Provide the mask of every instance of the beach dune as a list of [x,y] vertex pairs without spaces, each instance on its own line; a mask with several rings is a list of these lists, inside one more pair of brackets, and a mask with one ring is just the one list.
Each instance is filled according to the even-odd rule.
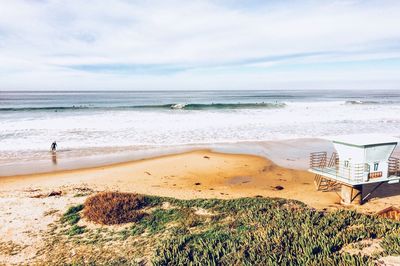
[[5,207],[0,209],[0,263],[19,263],[30,259],[34,260],[37,250],[43,243],[43,237],[49,229],[49,225],[57,221],[66,210],[70,206],[82,203],[87,196],[98,191],[109,191],[132,192],[143,194],[173,197],[181,199],[206,198],[219,198],[226,199],[242,197],[273,197],[299,200],[317,209],[357,208],[360,212],[373,213],[391,205],[399,206],[400,196],[393,192],[400,187],[385,188],[379,192],[380,197],[360,206],[345,207],[341,205],[339,196],[334,192],[324,192],[316,191],[313,182],[313,175],[307,171],[284,168],[263,157],[251,155],[217,153],[210,150],[199,150],[179,154],[171,155],[92,168],[26,175],[0,177],[0,205]]

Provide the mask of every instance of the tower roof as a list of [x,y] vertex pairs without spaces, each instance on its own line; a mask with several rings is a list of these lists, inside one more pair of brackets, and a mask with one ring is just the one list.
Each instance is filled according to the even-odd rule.
[[390,145],[397,144],[399,140],[399,139],[394,137],[382,134],[358,134],[354,135],[345,135],[334,137],[331,139],[333,143],[337,143],[351,146],[362,147],[375,146],[386,145]]

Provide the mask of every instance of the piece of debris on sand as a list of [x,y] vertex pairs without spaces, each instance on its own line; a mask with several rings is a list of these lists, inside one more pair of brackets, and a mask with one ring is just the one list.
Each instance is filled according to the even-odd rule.
[[49,193],[48,196],[49,197],[54,196],[58,196],[62,195],[62,191],[53,191]]
[[279,191],[284,189],[284,187],[279,185],[271,188],[273,188],[273,190]]
[[40,191],[42,189],[36,189],[30,188],[23,191],[26,192],[31,193]]
[[45,211],[43,215],[45,216],[54,215],[54,214],[59,212],[59,210],[54,209],[50,209],[52,210]]
[[50,193],[46,194],[39,194],[31,196],[31,198],[44,198],[49,197],[60,196],[62,195],[62,191],[51,191]]

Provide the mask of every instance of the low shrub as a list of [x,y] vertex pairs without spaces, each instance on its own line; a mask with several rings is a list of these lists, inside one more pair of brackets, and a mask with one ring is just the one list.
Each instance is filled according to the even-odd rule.
[[178,222],[182,223],[186,221],[191,220],[192,218],[189,211],[185,208],[186,209],[181,209],[175,208],[177,209],[171,209],[167,210],[163,209],[157,209],[152,212],[132,227],[132,234],[135,235],[140,234],[146,231],[151,235],[153,235],[165,231],[168,226],[167,225],[171,223]]
[[[95,194],[86,200],[83,213],[89,220],[106,225],[130,222],[136,222],[129,227],[117,232],[118,241],[134,241],[142,245],[132,245],[123,257],[129,262],[137,261],[133,254],[152,254],[148,262],[154,265],[376,265],[376,259],[383,256],[400,254],[400,223],[390,220],[346,210],[328,212],[315,210],[298,201],[273,198],[243,198],[227,200],[213,199],[202,199],[182,200],[171,198],[122,193],[108,193]],[[115,237],[96,234],[92,236],[89,228],[78,226],[74,221],[80,217],[81,205],[70,208],[64,216],[66,223],[70,224],[67,234],[73,236],[83,234],[94,243],[114,241]],[[355,244],[367,239],[381,239],[382,252],[371,255],[347,253],[341,249],[350,244]],[[148,209],[144,218],[143,207]],[[195,211],[204,208],[204,212]]]
[[81,204],[79,205],[70,207],[64,215],[62,216],[61,220],[64,224],[66,222],[72,225],[77,224],[80,219],[80,217],[79,212],[83,209],[83,205]]
[[393,230],[383,241],[381,245],[389,255],[393,255],[400,256],[400,228],[396,230]]
[[387,255],[398,254],[399,241],[398,232],[400,224],[395,222],[357,213],[353,211],[341,210],[327,213],[314,210],[299,202],[287,200],[264,198],[242,198],[230,200],[201,200],[179,201],[175,205],[198,207],[202,206],[209,211],[220,213],[216,221],[209,223],[200,230],[190,230],[186,233],[172,234],[159,243],[152,261],[154,265],[275,265],[375,265],[374,257],[357,254],[351,255],[340,251],[343,246],[365,239],[384,238],[383,247]]
[[83,226],[79,226],[76,224],[75,224],[68,230],[67,235],[72,236],[81,234],[85,232],[85,227]]
[[145,200],[143,196],[137,194],[129,193],[107,192],[102,192],[87,198],[84,204],[83,215],[89,220],[96,223],[107,225],[135,222],[141,219],[145,215],[141,210],[145,205]]

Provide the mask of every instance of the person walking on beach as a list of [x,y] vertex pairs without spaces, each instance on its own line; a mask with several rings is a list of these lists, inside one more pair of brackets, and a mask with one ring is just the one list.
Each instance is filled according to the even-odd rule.
[[51,145],[51,150],[52,152],[56,152],[57,146],[57,144],[55,140]]

